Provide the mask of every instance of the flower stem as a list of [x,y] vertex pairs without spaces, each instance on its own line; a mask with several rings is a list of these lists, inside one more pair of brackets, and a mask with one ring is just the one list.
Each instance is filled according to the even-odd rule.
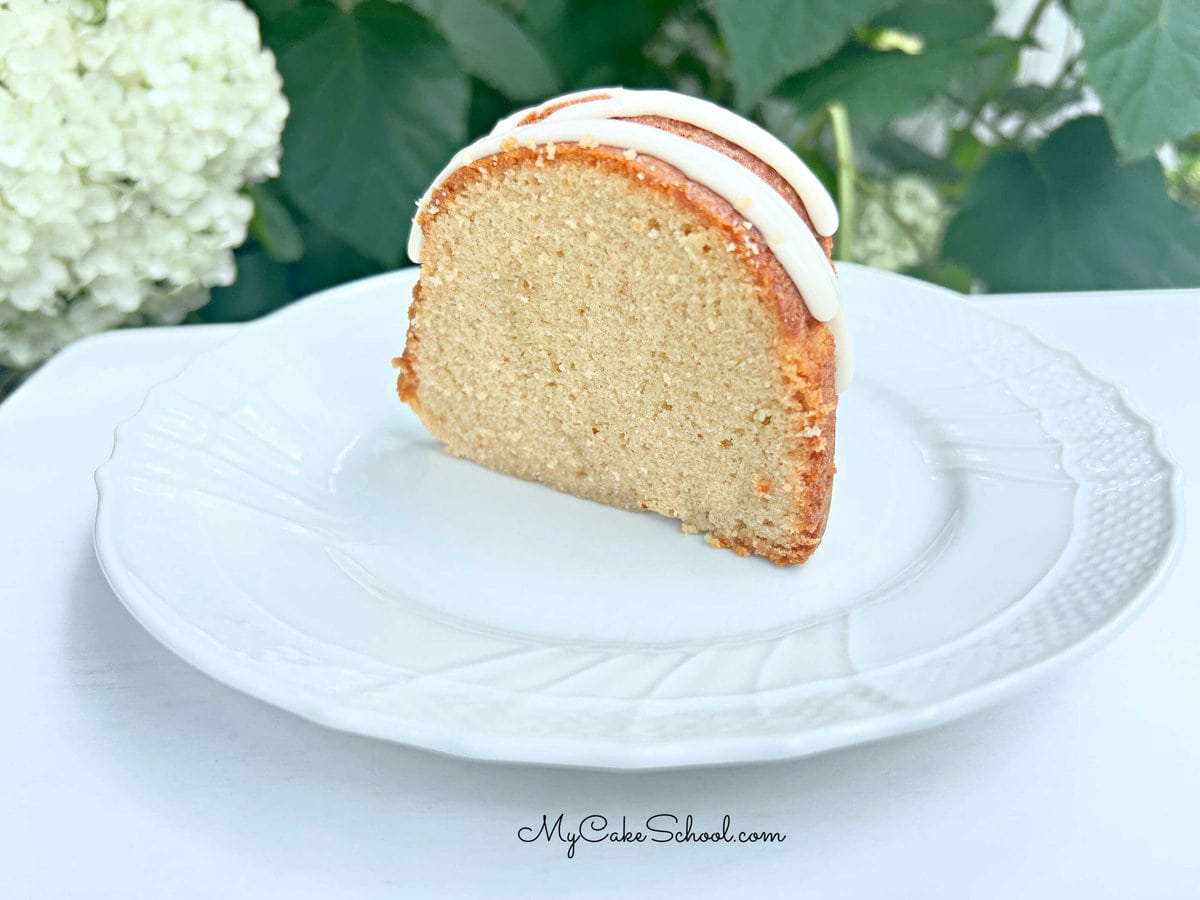
[[838,233],[838,259],[851,260],[856,214],[855,191],[856,172],[853,155],[853,146],[847,109],[840,103],[831,103],[827,109],[833,135],[837,170],[838,197],[840,210],[840,225]]

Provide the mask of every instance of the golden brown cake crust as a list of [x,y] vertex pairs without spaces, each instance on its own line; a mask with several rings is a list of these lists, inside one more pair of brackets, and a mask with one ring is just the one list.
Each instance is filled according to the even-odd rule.
[[[647,116],[628,117],[627,121],[648,125],[680,135],[717,151],[737,161],[768,184],[787,201],[812,230],[812,222],[800,196],[786,179],[756,156],[737,144],[693,124],[661,116]],[[595,100],[608,99],[611,95],[603,91],[597,92],[546,105],[531,112],[520,120],[519,125],[525,125],[544,120],[558,110],[570,106]],[[814,235],[831,260],[833,242],[832,237],[820,235],[813,229]]]
[[[631,154],[617,147],[560,143],[552,148],[516,146],[458,169],[435,190],[428,205],[419,211],[417,225],[427,232],[435,216],[452,207],[456,196],[485,177],[495,176],[510,166],[551,165],[556,161],[580,159],[639,181],[647,188],[663,192],[724,232],[740,260],[756,279],[762,297],[773,306],[778,364],[784,380],[790,387],[789,411],[799,419],[801,429],[811,433],[793,468],[794,508],[799,525],[787,545],[713,535],[706,538],[714,546],[727,548],[742,556],[755,553],[782,565],[805,562],[820,542],[827,522],[833,479],[837,396],[835,388],[834,339],[827,326],[813,318],[793,282],[756,230],[723,198],[670,165],[650,156]],[[673,120],[646,117],[637,120],[699,141],[741,162],[778,190],[812,227],[797,194],[771,169],[744,150],[708,132]],[[398,395],[428,424],[432,424],[432,411],[422,408],[415,362],[420,356],[420,330],[410,325],[404,354],[392,361],[398,370]],[[410,320],[418,319],[423,300],[420,283],[414,289]],[[830,240],[818,238],[829,256]]]

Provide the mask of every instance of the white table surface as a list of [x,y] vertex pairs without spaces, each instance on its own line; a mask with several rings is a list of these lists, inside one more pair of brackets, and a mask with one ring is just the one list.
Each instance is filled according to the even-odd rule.
[[[146,390],[234,331],[232,325],[122,332],[84,341],[61,353],[0,408],[0,898],[378,897],[423,896],[695,896],[1063,898],[1200,897],[1200,548],[1190,540],[1161,596],[1132,627],[1099,653],[1006,703],[934,731],[789,763],[650,774],[614,774],[471,763],[328,731],[218,685],[171,655],[135,623],[108,588],[92,552],[93,472],[110,452],[113,426],[136,411]],[[1200,290],[1119,295],[1020,296],[976,301],[1076,354],[1097,374],[1128,387],[1134,406],[1163,427],[1166,447],[1188,473],[1200,470]],[[657,812],[694,815],[699,826],[717,827],[726,812],[738,827],[784,831],[787,839],[778,845],[585,845],[568,861],[564,846],[520,843],[517,828],[561,812],[569,822],[595,812],[636,823]],[[1195,478],[1185,486],[1185,505],[1200,508]]]

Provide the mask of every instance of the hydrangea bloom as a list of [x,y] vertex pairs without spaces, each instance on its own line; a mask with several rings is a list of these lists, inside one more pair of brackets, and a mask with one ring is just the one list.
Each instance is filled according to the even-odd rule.
[[951,211],[935,185],[923,177],[912,175],[901,175],[886,181],[872,183],[872,191],[858,194],[858,214],[852,246],[854,261],[885,269],[898,270],[915,265],[923,259],[932,256]]
[[105,21],[89,25],[90,6],[69,0],[0,0],[0,363],[21,368],[34,364],[74,338],[127,323],[173,323],[207,301],[209,286],[231,283],[236,274],[231,251],[244,241],[253,203],[239,191],[247,184],[277,175],[280,136],[288,110],[272,54],[262,48],[256,17],[237,0],[109,0]]

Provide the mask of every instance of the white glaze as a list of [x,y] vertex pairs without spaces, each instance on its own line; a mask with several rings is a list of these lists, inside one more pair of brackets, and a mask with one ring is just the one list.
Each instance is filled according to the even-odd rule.
[[[520,113],[501,121],[492,132],[460,151],[438,175],[418,203],[418,211],[438,212],[432,193],[456,170],[515,146],[541,146],[551,143],[590,141],[642,153],[672,165],[689,178],[729,201],[759,233],[745,238],[752,249],[756,237],[762,239],[795,284],[812,316],[830,326],[835,338],[836,387],[840,392],[849,385],[853,370],[853,351],[846,324],[836,275],[822,247],[795,209],[773,188],[739,162],[688,138],[648,125],[617,119],[553,115],[527,126],[510,125],[528,113]],[[424,235],[415,219],[408,242],[408,255],[416,262],[420,261]],[[576,104],[581,109],[594,109],[599,100]]]
[[[619,120],[548,120],[515,128],[503,135],[493,134],[480,139],[459,153],[436,179],[435,185],[466,165],[501,152],[505,146],[543,146],[549,143],[576,142],[589,139],[601,144],[629,149],[667,162],[687,176],[732,202],[747,221],[751,222],[800,289],[812,315],[823,322],[832,319],[840,309],[839,291],[835,274],[817,240],[788,203],[775,190],[731,158],[684,137],[650,126]],[[419,260],[421,231],[415,227],[410,236],[409,253]],[[423,201],[435,215],[438,206],[431,197]]]
[[820,180],[785,144],[760,126],[720,106],[699,98],[664,90],[629,90],[622,88],[599,88],[563,95],[541,105],[516,112],[497,123],[491,134],[505,134],[518,126],[522,119],[549,106],[563,104],[548,115],[546,119],[610,119],[654,115],[690,124],[710,132],[744,149],[776,171],[798,194],[817,232],[824,236],[832,236],[838,228],[839,220],[836,204]]

